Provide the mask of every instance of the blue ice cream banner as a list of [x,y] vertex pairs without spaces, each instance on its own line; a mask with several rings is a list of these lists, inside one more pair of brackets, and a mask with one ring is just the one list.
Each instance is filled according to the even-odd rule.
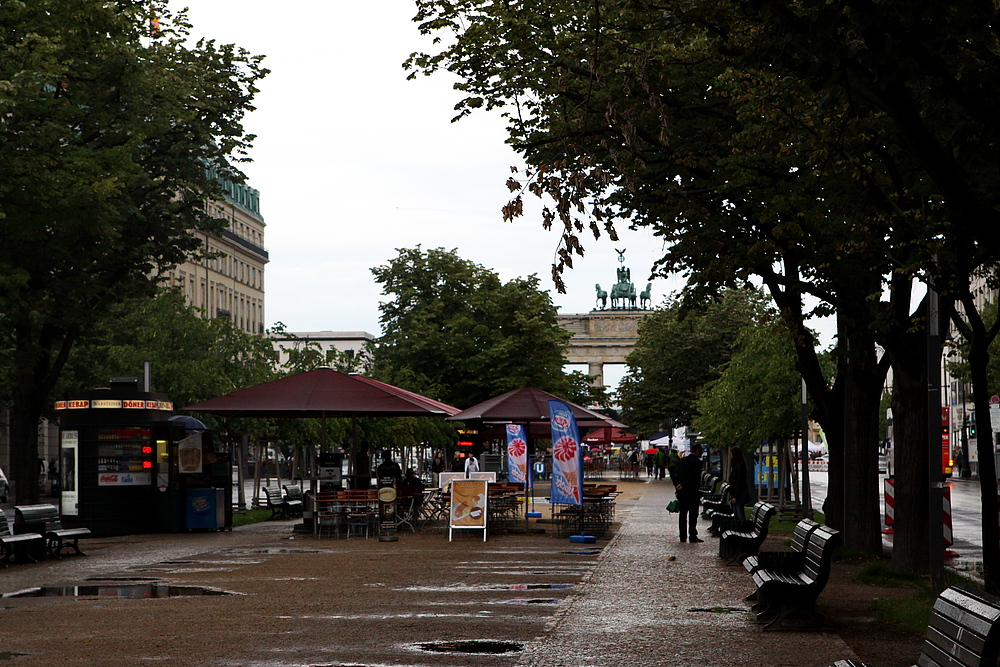
[[549,400],[551,437],[553,450],[552,475],[550,502],[556,504],[582,505],[583,465],[578,428],[574,416],[566,403],[556,400]]
[[527,487],[531,487],[531,472],[528,463],[527,440],[524,426],[519,424],[508,424],[506,428],[508,463],[508,478],[511,483],[523,483]]

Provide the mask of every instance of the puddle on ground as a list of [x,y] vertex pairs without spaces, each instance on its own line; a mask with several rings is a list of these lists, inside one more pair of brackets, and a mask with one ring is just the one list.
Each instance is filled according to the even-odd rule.
[[597,548],[598,549],[591,549],[575,550],[565,551],[559,552],[563,554],[578,555],[597,555],[601,553],[601,549]]
[[14,652],[4,651],[0,651],[0,661],[9,661],[19,657],[27,655],[28,654]]
[[504,590],[539,590],[546,589],[551,590],[560,589],[570,589],[574,587],[574,584],[490,584],[476,585],[458,584],[447,586],[413,586],[395,589],[396,590],[419,592],[443,592],[447,593],[456,592],[474,592]]
[[268,555],[297,554],[314,554],[323,553],[323,551],[318,549],[273,548],[264,548],[260,549],[228,549],[220,551],[220,553],[241,554]]
[[541,605],[556,605],[562,602],[558,599],[554,598],[536,598],[532,599],[513,599],[500,602],[500,604],[518,604]]
[[467,641],[433,642],[419,643],[414,645],[419,649],[428,652],[474,654],[502,654],[522,651],[523,646],[521,643],[505,641],[477,640],[469,640]]
[[238,595],[238,593],[205,587],[193,586],[181,586],[161,584],[137,584],[135,585],[98,585],[35,587],[4,594],[0,597],[8,598],[39,597],[93,597],[105,599],[155,599],[172,597]]
[[393,620],[410,620],[454,618],[463,619],[492,616],[493,612],[483,610],[478,612],[450,613],[416,612],[404,612],[385,614],[337,614],[309,615],[296,617],[286,616],[277,617],[289,620],[297,619],[318,620],[378,621]]
[[687,611],[692,612],[698,612],[717,613],[726,614],[736,612],[744,612],[748,610],[744,608],[729,607],[717,606],[719,607],[703,608],[692,608]]
[[86,581],[126,581],[130,582],[137,581],[157,581],[157,578],[153,577],[128,577],[122,576],[120,577],[88,577],[83,580]]

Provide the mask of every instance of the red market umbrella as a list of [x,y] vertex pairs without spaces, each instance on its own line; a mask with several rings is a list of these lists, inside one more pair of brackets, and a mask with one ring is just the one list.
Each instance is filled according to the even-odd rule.
[[342,373],[329,368],[321,368],[249,387],[199,403],[187,406],[183,410],[233,417],[321,417],[453,415],[459,412],[458,408],[360,375]]
[[[544,433],[541,437],[550,437],[549,422],[550,417],[548,401],[553,399],[563,401],[572,412],[579,428],[583,429],[597,427],[625,427],[621,423],[550,393],[529,385],[527,385],[487,400],[445,419],[449,421],[492,423],[518,423],[526,425],[529,432],[529,440],[539,437],[535,432],[540,431]],[[531,502],[533,507],[534,487],[531,486]],[[528,512],[525,519],[526,523],[534,512]]]
[[650,454],[650,455],[658,453],[658,449],[654,447],[651,447],[643,451],[646,454]]
[[580,428],[597,427],[610,427],[625,428],[624,424],[555,395],[531,386],[527,385],[520,388],[490,399],[446,418],[450,421],[479,421],[489,423],[506,423],[549,424],[548,401],[552,399],[563,401],[570,408]]

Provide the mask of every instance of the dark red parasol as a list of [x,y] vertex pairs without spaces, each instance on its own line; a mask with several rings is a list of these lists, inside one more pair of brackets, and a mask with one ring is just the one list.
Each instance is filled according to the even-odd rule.
[[183,410],[233,417],[320,417],[453,415],[459,412],[457,408],[403,389],[359,375],[342,373],[329,368],[320,368],[247,388],[183,408]]

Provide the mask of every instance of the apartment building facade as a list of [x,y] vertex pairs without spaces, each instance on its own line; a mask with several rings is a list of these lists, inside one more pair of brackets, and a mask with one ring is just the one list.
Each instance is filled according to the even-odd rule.
[[265,222],[260,212],[260,194],[256,189],[219,178],[225,191],[222,201],[206,201],[207,211],[215,217],[226,220],[226,227],[217,234],[205,234],[202,257],[192,257],[169,272],[169,281],[181,288],[187,303],[200,310],[204,318],[226,317],[240,330],[263,335],[265,328],[265,267],[270,259],[264,243]]

